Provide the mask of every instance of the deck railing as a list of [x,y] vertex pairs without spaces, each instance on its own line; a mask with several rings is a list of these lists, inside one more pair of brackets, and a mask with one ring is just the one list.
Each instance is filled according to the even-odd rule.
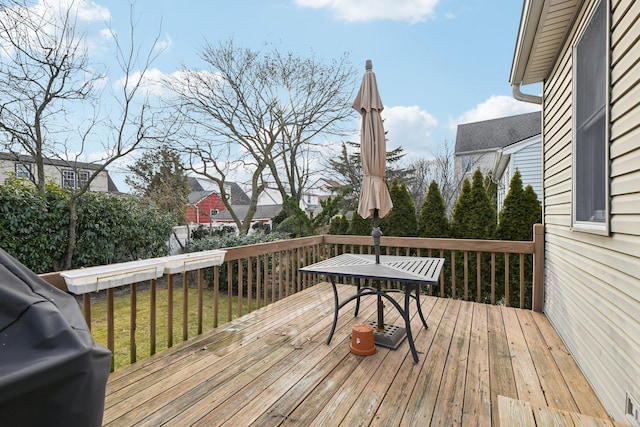
[[[153,355],[159,348],[172,347],[175,341],[182,341],[216,327],[221,323],[243,315],[325,280],[322,276],[299,273],[299,268],[341,253],[373,253],[372,238],[367,236],[320,235],[283,241],[228,248],[222,265],[180,274],[170,275],[143,284],[135,283],[94,293],[87,293],[78,297],[88,325],[95,328],[94,305],[106,303],[106,346],[113,352],[128,353],[128,364],[138,360],[138,328],[148,330],[148,354]],[[402,237],[381,237],[381,254],[444,257],[445,263],[439,287],[428,291],[433,295],[496,304],[511,305],[541,311],[543,300],[544,240],[543,226],[538,224],[534,226],[533,241],[521,242],[489,240],[469,240]],[[128,294],[128,326],[117,328],[115,314],[114,297],[120,294]],[[66,285],[59,273],[41,275],[46,280],[67,292]],[[149,304],[148,319],[139,318],[139,296],[143,291]],[[115,337],[119,334],[128,334],[127,349],[117,348]],[[205,305],[205,291],[212,295],[212,304]],[[165,338],[166,342],[158,343],[158,336]],[[178,319],[179,325],[175,331],[174,319]],[[158,299],[161,288],[163,300]],[[205,325],[205,317],[212,319]],[[161,313],[160,306],[167,310]]]

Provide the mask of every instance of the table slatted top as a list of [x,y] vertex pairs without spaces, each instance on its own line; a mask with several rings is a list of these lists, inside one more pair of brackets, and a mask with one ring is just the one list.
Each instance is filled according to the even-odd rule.
[[393,281],[437,285],[441,270],[444,263],[444,258],[434,258],[407,256],[397,256],[381,255],[379,264],[375,264],[375,255],[355,254],[344,254],[298,269],[302,272],[328,275]]

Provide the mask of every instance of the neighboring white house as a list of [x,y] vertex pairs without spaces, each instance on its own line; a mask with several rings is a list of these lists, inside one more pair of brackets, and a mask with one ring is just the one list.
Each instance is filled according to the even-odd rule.
[[302,196],[300,202],[300,208],[305,211],[310,218],[313,218],[322,211],[322,207],[320,203],[325,201],[331,197],[336,197],[342,185],[335,181],[327,178],[319,178],[310,185],[302,192]]
[[[618,421],[638,425],[638,421],[628,413],[640,403],[640,18],[640,2],[631,0],[525,0],[510,77],[516,98],[542,104],[543,188],[543,219],[545,230],[545,294],[543,310],[607,410]],[[521,89],[521,85],[542,83],[541,98],[538,90]],[[526,96],[523,92],[538,92]]]
[[507,146],[497,150],[495,154],[494,165],[492,171],[492,178],[497,184],[497,212],[501,211],[506,195],[509,190],[511,180],[516,170],[520,172],[523,184],[523,188],[530,184],[541,202],[542,198],[542,169],[541,134]]
[[457,126],[455,150],[455,170],[456,182],[461,182],[465,179],[471,180],[473,173],[479,168],[485,175],[491,172],[493,181],[498,182],[498,194],[497,211],[501,210],[503,201],[508,191],[511,178],[516,169],[519,169],[522,176],[523,186],[532,185],[540,200],[542,196],[541,173],[542,156],[541,145],[541,112],[533,112],[523,114],[464,124]]
[[257,206],[276,205],[282,205],[283,201],[282,195],[279,190],[272,188],[266,188],[258,197]]
[[[87,182],[92,174],[101,167],[101,165],[79,162],[69,162],[56,159],[44,159],[44,172],[47,182],[52,182],[59,185],[64,188],[78,188],[83,184]],[[34,181],[33,177],[35,173],[35,164],[31,156],[10,154],[11,153],[0,153],[0,182],[4,183],[7,178],[13,173],[19,177]],[[90,191],[99,192],[118,192],[116,185],[111,179],[107,170],[101,170],[90,184]]]

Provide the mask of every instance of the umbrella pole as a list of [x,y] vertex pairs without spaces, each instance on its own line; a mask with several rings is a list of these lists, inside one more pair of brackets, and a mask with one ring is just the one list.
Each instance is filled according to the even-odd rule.
[[[375,263],[380,265],[380,243],[381,231],[378,223],[379,217],[379,213],[376,207],[373,214],[373,230],[372,234],[374,242],[375,254]],[[377,290],[377,313],[378,315],[377,328],[380,332],[385,330],[384,319],[384,306],[381,295],[381,287],[380,280],[376,280]]]
[[379,217],[379,213],[377,207],[373,213],[373,230],[372,234],[374,243],[375,253],[375,263],[380,265],[380,243],[381,231],[378,223]]

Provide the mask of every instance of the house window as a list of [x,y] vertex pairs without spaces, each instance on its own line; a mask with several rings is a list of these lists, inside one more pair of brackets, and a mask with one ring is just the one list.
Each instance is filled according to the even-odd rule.
[[63,188],[79,189],[87,184],[89,179],[89,172],[85,171],[81,171],[77,172],[73,170],[62,170],[62,184]]
[[574,170],[573,189],[573,227],[593,230],[606,233],[608,222],[608,132],[607,128],[608,72],[608,49],[606,0],[601,0],[595,9],[585,29],[574,48],[574,127],[573,166]]
[[31,180],[31,165],[29,164],[16,163],[15,166],[15,171],[16,177],[20,178],[24,178],[28,180]]

